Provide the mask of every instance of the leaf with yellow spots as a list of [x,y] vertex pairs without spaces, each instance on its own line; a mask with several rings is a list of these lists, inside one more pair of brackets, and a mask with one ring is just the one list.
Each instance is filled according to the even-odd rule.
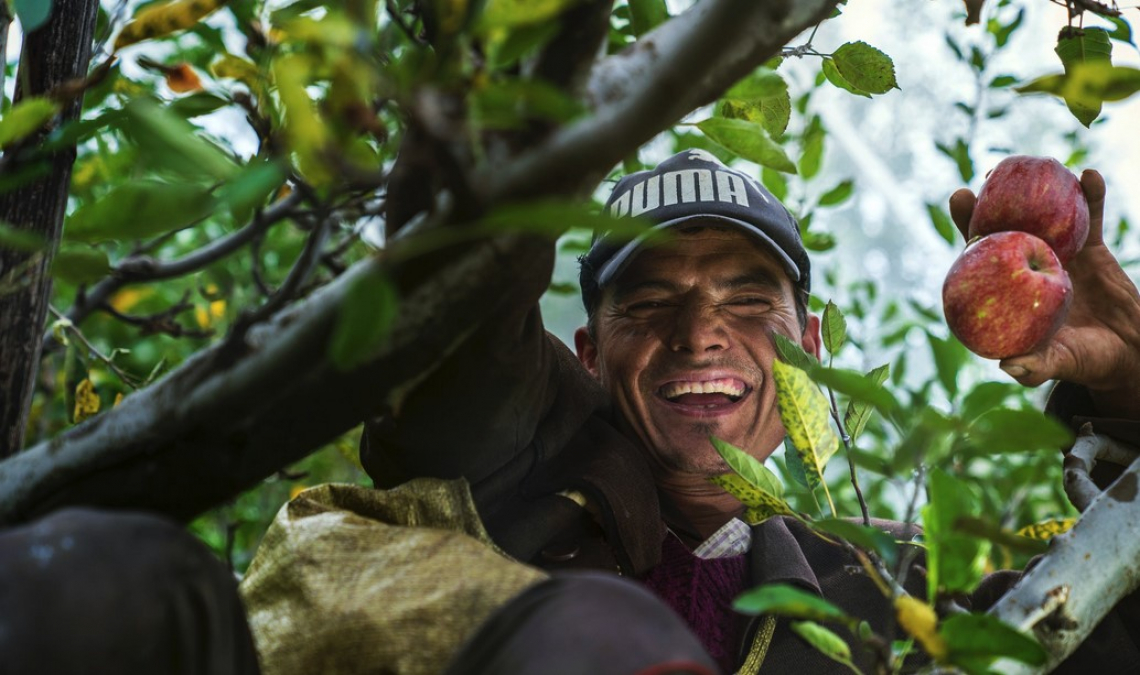
[[776,360],[773,364],[773,378],[775,383],[780,417],[791,442],[803,464],[810,489],[822,484],[822,474],[827,462],[838,449],[839,440],[830,423],[830,408],[824,395],[803,370]]
[[758,524],[772,517],[782,515],[792,515],[792,511],[783,499],[751,483],[736,472],[707,477],[709,481],[719,486],[731,494],[747,507],[743,519],[750,525]]
[[1058,535],[1065,533],[1074,526],[1077,521],[1077,518],[1064,518],[1060,519],[1052,519],[1029,525],[1017,531],[1018,535],[1033,539],[1047,541]]
[[938,632],[938,618],[933,608],[928,604],[912,596],[903,595],[896,598],[894,604],[899,625],[910,635],[915,638],[927,653],[935,659],[941,661],[945,659],[948,653],[947,645],[942,637]]
[[224,0],[174,0],[164,3],[147,5],[139,11],[129,23],[125,25],[114,42],[114,51],[141,41],[165,36],[178,31],[190,28],[224,4]]
[[75,391],[75,400],[73,416],[75,423],[79,423],[97,414],[101,405],[101,401],[94,389],[94,385],[89,378],[85,378],[77,384]]

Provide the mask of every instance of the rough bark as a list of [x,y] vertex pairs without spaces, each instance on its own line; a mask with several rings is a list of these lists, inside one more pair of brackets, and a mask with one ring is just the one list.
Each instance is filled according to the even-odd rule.
[[[55,247],[61,233],[75,151],[58,152],[51,160],[49,172],[44,176],[15,190],[0,195],[0,221],[40,235],[52,245],[45,251],[31,253],[0,248],[0,278],[15,270],[20,271],[8,281],[19,283],[19,290],[0,295],[0,344],[5,345],[0,357],[0,457],[11,455],[21,449],[41,352],[41,337],[47,314],[51,288],[50,268]],[[18,73],[15,100],[43,94],[63,82],[85,75],[89,64],[98,0],[55,0],[52,15],[46,24],[26,36]],[[81,98],[66,106],[61,115],[62,121],[77,119],[81,109]]]
[[[247,353],[233,360],[220,346],[204,352],[156,384],[127,398],[121,405],[60,436],[0,464],[0,523],[14,523],[64,504],[96,504],[147,508],[185,519],[210,508],[352,427],[369,413],[411,387],[500,303],[511,302],[518,276],[534,273],[536,262],[551,254],[551,243],[510,237],[477,245],[404,296],[396,329],[381,353],[362,368],[343,374],[328,364],[327,345],[332,323],[349,287],[360,275],[377,273],[378,260],[362,262],[320,294],[278,318],[255,336]],[[522,197],[576,194],[655,132],[676,121],[689,110],[671,105],[669,114],[640,120],[644,107],[676,98],[676,92],[660,91],[661,79],[635,72],[622,79],[622,89],[595,103],[596,112],[575,125],[574,135],[585,140],[585,151],[568,153],[560,134],[530,150],[524,160],[499,163],[504,176],[491,186],[479,186],[487,206]],[[656,32],[653,51],[690,60],[684,71],[684,101],[706,102],[779,50],[783,43],[827,13],[835,0],[798,3],[775,24],[767,12],[756,12],[752,0],[708,0],[689,13],[673,19],[674,31]],[[681,67],[676,61],[632,58],[593,73],[589,90],[605,87],[627,63],[642,69]],[[736,43],[720,34],[729,23]],[[523,167],[538,167],[547,174],[526,173]],[[613,135],[614,128],[635,133]],[[762,3],[787,8],[792,4]]]

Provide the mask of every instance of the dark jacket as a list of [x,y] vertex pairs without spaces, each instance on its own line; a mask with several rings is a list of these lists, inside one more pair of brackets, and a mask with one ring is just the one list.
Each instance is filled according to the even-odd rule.
[[[467,478],[486,528],[497,543],[515,558],[551,570],[574,567],[606,570],[637,577],[658,563],[665,531],[661,504],[642,450],[617,428],[607,394],[564,345],[544,332],[537,308],[514,315],[490,319],[397,406],[367,423],[361,447],[361,462],[379,487],[391,487],[414,477]],[[868,619],[876,630],[886,630],[893,614],[890,604],[843,549],[822,541],[793,519],[775,519],[754,528],[753,546],[748,555],[749,586],[784,581],[818,594],[853,614]],[[1140,619],[1131,609],[1108,617],[1089,642],[1057,672],[1080,672],[1094,663],[1102,674],[1140,670],[1140,650],[1123,626],[1140,626]],[[794,635],[783,620],[777,623],[762,672],[789,673],[835,672],[836,665]],[[991,575],[965,603],[979,610],[989,607],[1017,578],[1016,572]],[[1077,392],[1054,407],[1069,416],[1092,412]],[[917,595],[924,595],[925,583],[920,556],[906,586]],[[595,507],[596,518],[559,492],[578,491]],[[741,664],[751,647],[759,622],[753,620],[740,647]],[[898,537],[909,537],[900,524],[879,523]],[[868,668],[871,662],[853,645],[857,664]]]

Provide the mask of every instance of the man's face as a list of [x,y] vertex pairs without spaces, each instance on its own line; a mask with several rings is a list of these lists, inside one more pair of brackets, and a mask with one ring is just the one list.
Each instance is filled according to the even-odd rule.
[[575,336],[579,358],[610,392],[627,425],[643,443],[660,470],[708,475],[728,470],[708,439],[712,436],[725,439],[762,461],[779,445],[785,434],[778,413],[771,365],[776,356],[772,333],[779,333],[802,344],[807,352],[819,355],[819,320],[812,315],[806,331],[801,331],[797,318],[792,284],[780,263],[753,239],[732,228],[703,227],[677,231],[668,243],[641,251],[604,293],[596,315],[596,341],[583,327]]

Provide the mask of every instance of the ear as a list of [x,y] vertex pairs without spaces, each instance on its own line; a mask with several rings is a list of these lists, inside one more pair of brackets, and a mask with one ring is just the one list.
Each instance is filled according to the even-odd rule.
[[595,378],[599,378],[598,363],[598,352],[596,344],[586,327],[579,327],[574,334],[574,339],[577,356],[582,364]]
[[819,359],[821,352],[821,322],[818,315],[809,314],[807,318],[808,322],[801,339],[801,345],[805,351]]

